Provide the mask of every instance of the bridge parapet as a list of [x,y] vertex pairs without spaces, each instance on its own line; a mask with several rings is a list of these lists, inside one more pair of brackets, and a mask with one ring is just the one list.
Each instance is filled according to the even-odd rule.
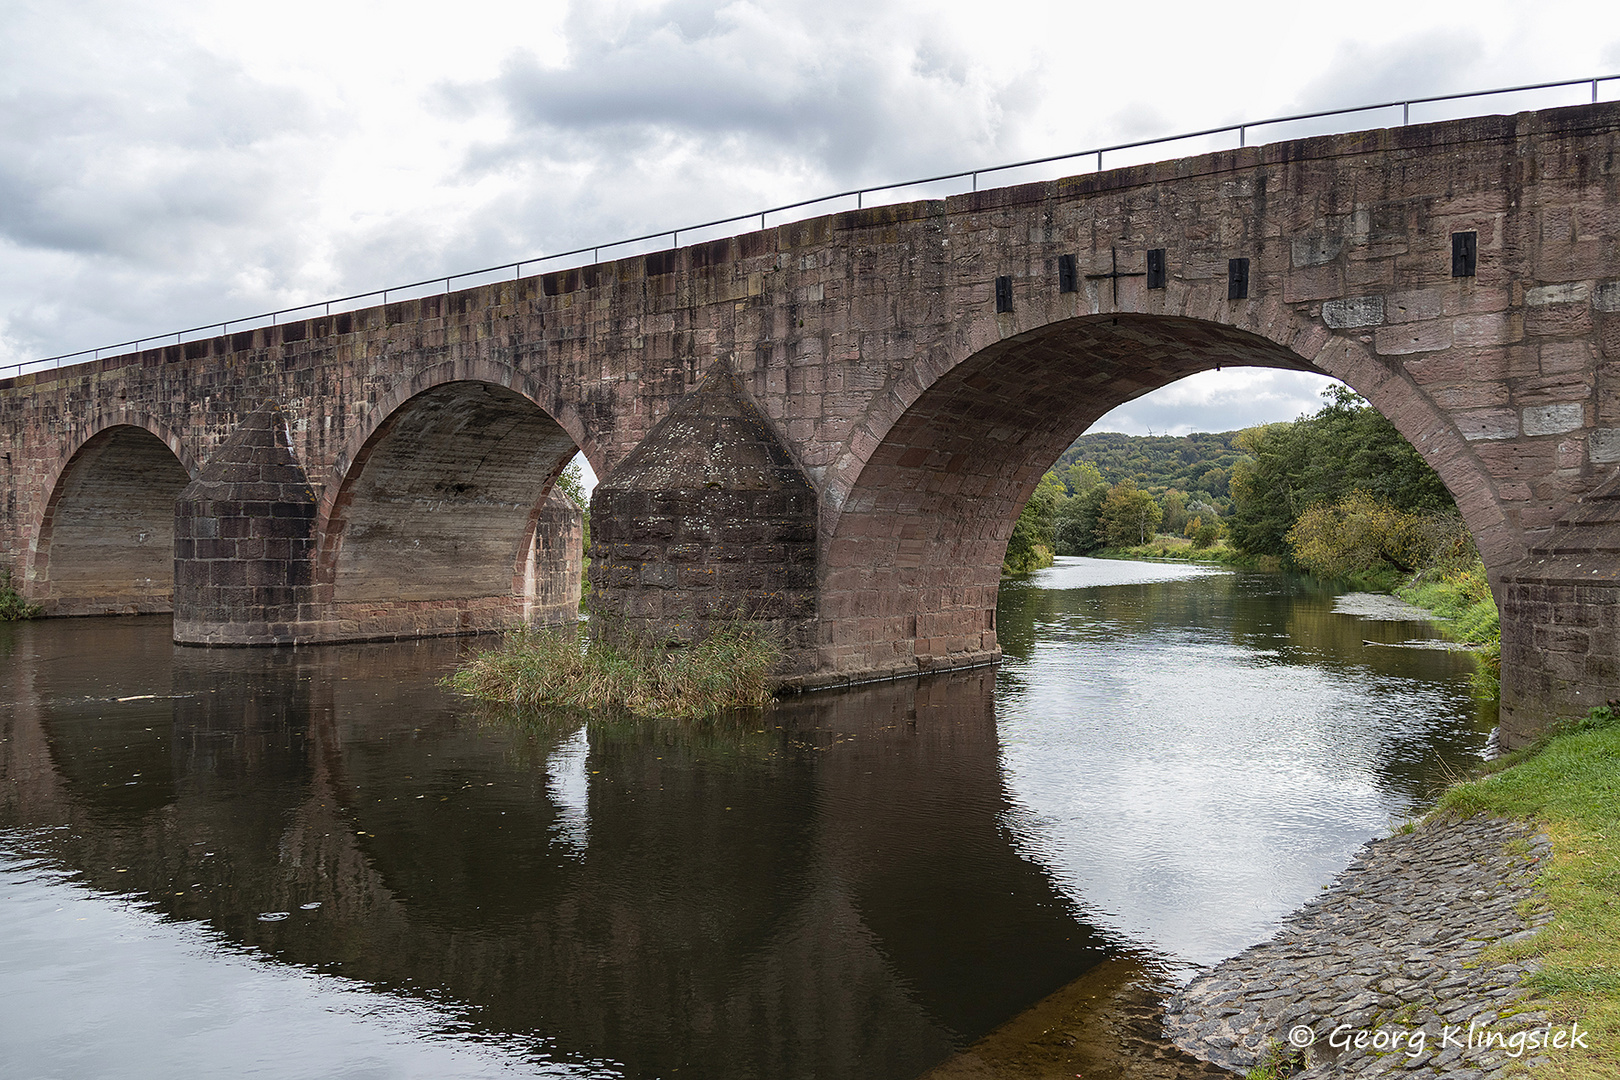
[[[60,553],[91,550],[96,504],[163,499],[162,490],[114,481],[103,445],[170,449],[183,472],[209,460],[262,401],[280,403],[291,452],[316,497],[314,592],[333,637],[447,633],[509,625],[535,614],[536,526],[553,477],[578,446],[605,482],[592,525],[604,545],[641,535],[654,517],[634,478],[638,449],[718,365],[797,471],[814,514],[813,558],[770,564],[792,581],[796,673],[815,685],[992,661],[1000,559],[1019,508],[1062,448],[1108,409],[1194,372],[1244,364],[1314,370],[1342,379],[1384,412],[1443,476],[1480,546],[1504,609],[1504,713],[1541,716],[1620,694],[1612,638],[1589,634],[1579,664],[1545,644],[1564,606],[1607,611],[1595,584],[1577,595],[1529,566],[1616,474],[1620,449],[1620,106],[1608,104],[1293,141],[918,203],[843,213],[676,250],[110,359],[0,384],[9,494],[0,539],[29,594],[49,598],[77,578]],[[604,557],[597,610],[699,623],[722,611],[755,615],[761,579],[717,542],[676,565],[682,544],[657,545],[633,570]],[[704,594],[658,583],[705,575],[724,586]],[[120,440],[102,434],[119,425],[149,433]],[[1592,556],[1610,569],[1620,556],[1604,547]]]

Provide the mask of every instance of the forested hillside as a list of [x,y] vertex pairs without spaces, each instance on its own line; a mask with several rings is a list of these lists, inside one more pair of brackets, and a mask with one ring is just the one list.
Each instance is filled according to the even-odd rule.
[[1189,493],[1197,490],[1217,499],[1227,497],[1230,470],[1245,453],[1236,444],[1238,432],[1196,433],[1186,436],[1133,436],[1117,433],[1086,434],[1074,442],[1051,470],[1058,474],[1071,465],[1089,462],[1097,468],[1105,482],[1116,483],[1129,477],[1140,487],[1158,495],[1171,488]]
[[1282,564],[1325,574],[1372,572],[1382,566],[1408,573],[1440,548],[1466,540],[1449,494],[1430,467],[1382,415],[1342,385],[1325,391],[1322,409],[1298,420],[1227,433],[1140,437],[1109,433],[1081,436],[1046,474],[1020,519],[1008,548],[1006,571],[1017,574],[1048,563],[1053,555],[1144,545],[1156,535],[1186,536],[1205,547],[1224,537],[1242,554],[1277,558]]

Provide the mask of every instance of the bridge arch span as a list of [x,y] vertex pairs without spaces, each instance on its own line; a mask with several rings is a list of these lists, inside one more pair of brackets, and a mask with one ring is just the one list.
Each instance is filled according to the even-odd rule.
[[323,524],[330,517],[342,483],[380,430],[410,400],[426,392],[450,383],[482,383],[506,389],[530,402],[563,429],[599,475],[606,471],[607,453],[582,422],[578,403],[547,389],[538,379],[512,366],[479,357],[443,362],[417,371],[382,393],[367,411],[363,422],[346,438],[332,459],[331,474],[335,481],[328,485],[321,503],[319,519]]
[[530,397],[489,380],[464,378],[437,381],[402,398],[371,430],[333,485],[318,522],[317,594],[327,606],[331,638],[366,638],[466,632],[536,621],[562,622],[577,612],[579,596],[579,511],[552,486],[577,449],[574,437]]
[[[891,395],[895,417],[862,461],[843,463],[846,490],[835,506],[824,506],[819,640],[824,668],[878,674],[984,663],[997,655],[995,612],[1002,560],[1017,515],[1044,473],[1080,433],[1114,407],[1192,374],[1213,368],[1251,366],[1317,371],[1343,380],[1383,412],[1440,472],[1495,574],[1515,551],[1486,475],[1458,432],[1415,387],[1367,358],[1356,342],[1328,339],[1291,320],[1272,320],[1269,335],[1207,318],[1124,311],[1062,319],[981,347],[919,390],[904,407]],[[1314,363],[1294,350],[1301,342],[1314,345]]]
[[173,610],[174,502],[198,468],[182,442],[162,425],[136,412],[100,414],[84,427],[82,436],[57,462],[45,487],[50,493],[35,531],[27,567],[26,593],[50,615],[92,615],[157,613]]

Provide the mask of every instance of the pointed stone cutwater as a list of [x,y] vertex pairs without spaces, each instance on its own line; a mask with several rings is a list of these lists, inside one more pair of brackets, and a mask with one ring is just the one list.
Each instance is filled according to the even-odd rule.
[[744,619],[777,636],[794,656],[810,656],[815,612],[818,502],[815,490],[732,371],[717,363],[594,491],[591,508],[590,610],[598,632],[627,632],[665,644],[698,642],[720,626]]
[[1602,688],[1620,683],[1620,474],[1619,470],[1608,481],[1584,497],[1559,520],[1523,561],[1505,575],[1498,592],[1502,627],[1501,658],[1502,674],[1500,723],[1509,745],[1520,745],[1553,719],[1606,703]]
[[320,625],[320,611],[314,592],[313,560],[317,498],[305,472],[292,452],[286,419],[277,403],[267,401],[241,422],[176,501],[174,639],[179,644],[233,646],[286,644],[309,639]]

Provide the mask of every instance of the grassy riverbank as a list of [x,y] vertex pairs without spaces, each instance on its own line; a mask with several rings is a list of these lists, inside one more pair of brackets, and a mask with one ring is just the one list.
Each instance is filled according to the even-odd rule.
[[1122,548],[1107,548],[1092,552],[1090,557],[1135,560],[1165,560],[1228,566],[1236,568],[1275,571],[1280,568],[1276,558],[1241,552],[1220,541],[1199,548],[1190,539],[1160,533],[1146,544]]
[[1604,706],[1526,750],[1491,763],[1489,775],[1453,786],[1442,795],[1433,814],[1466,816],[1479,813],[1538,823],[1553,840],[1553,854],[1539,884],[1555,917],[1534,937],[1497,947],[1501,960],[1536,960],[1540,969],[1528,980],[1549,1013],[1563,1021],[1577,1020],[1590,1032],[1587,1050],[1553,1051],[1552,1061],[1535,1074],[1569,1080],[1609,1080],[1620,1075],[1620,712]]
[[778,645],[744,627],[725,630],[689,647],[669,648],[638,641],[613,641],[595,638],[574,627],[563,629],[520,629],[507,634],[499,648],[479,654],[444,681],[449,688],[475,697],[521,705],[588,709],[621,708],[638,715],[679,718],[704,718],[729,709],[762,707],[772,698],[767,679],[781,655]]

